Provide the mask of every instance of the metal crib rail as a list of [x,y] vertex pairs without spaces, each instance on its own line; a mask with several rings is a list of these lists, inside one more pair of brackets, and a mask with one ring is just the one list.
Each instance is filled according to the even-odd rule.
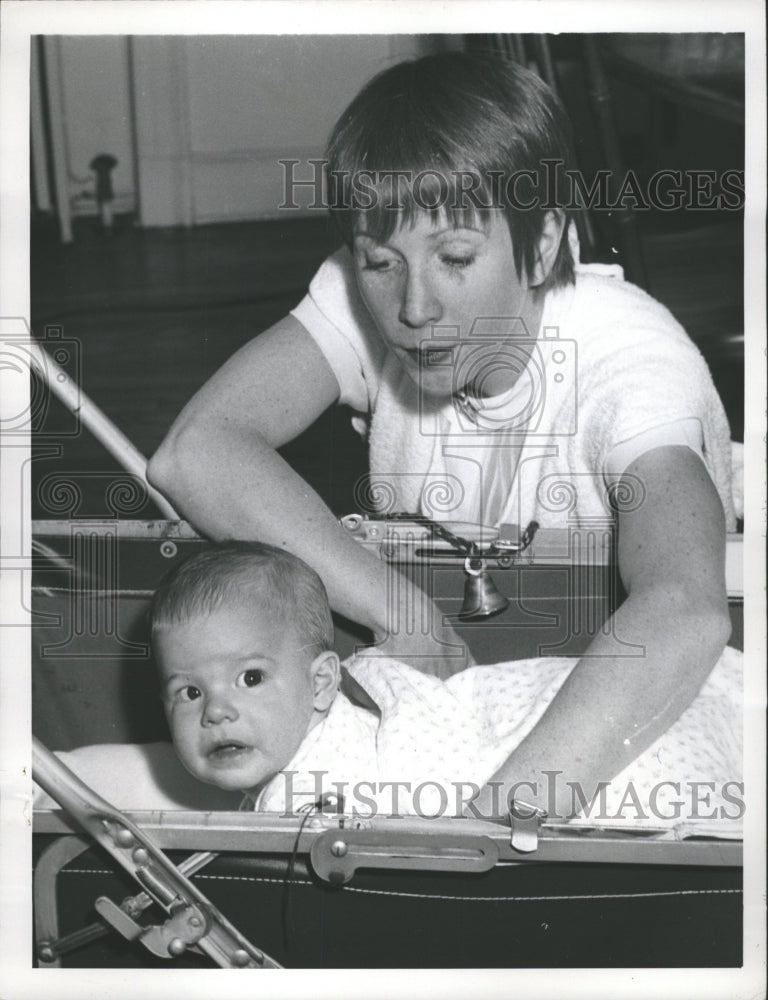
[[[583,825],[545,821],[539,826],[535,851],[522,853],[513,847],[510,824],[469,818],[361,817],[317,812],[301,828],[299,848],[330,871],[333,846],[342,839],[347,847],[345,866],[354,858],[358,867],[401,869],[405,858],[419,858],[418,867],[428,870],[478,870],[492,858],[501,863],[633,864],[642,865],[738,867],[742,864],[742,830],[737,822],[685,822],[666,827],[645,827],[634,825]],[[222,852],[290,854],[295,847],[301,816],[246,812],[130,811],[124,815],[150,834],[157,844],[167,850],[214,850]],[[51,811],[35,812],[35,832],[42,834],[72,834],[73,828],[64,815]],[[375,850],[370,850],[372,834],[376,834]]]

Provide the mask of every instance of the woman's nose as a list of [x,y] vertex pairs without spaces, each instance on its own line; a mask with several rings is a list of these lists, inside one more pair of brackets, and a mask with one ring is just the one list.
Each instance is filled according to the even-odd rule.
[[226,721],[235,721],[238,717],[238,713],[233,701],[223,694],[212,693],[207,697],[204,708],[202,719],[203,726],[220,724]]
[[398,318],[401,324],[413,329],[420,329],[432,324],[439,322],[442,317],[442,307],[426,279],[417,273],[409,271],[406,282]]

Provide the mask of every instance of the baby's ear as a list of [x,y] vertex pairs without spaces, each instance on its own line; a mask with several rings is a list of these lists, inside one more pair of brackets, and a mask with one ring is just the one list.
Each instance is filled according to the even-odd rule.
[[317,656],[310,666],[313,688],[315,711],[326,711],[332,703],[338,691],[340,679],[340,664],[338,655],[331,650],[323,652]]

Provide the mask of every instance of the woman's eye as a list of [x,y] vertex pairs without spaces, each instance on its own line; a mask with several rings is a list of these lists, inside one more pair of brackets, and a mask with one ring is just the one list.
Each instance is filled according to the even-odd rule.
[[240,680],[243,686],[248,687],[254,687],[260,684],[263,679],[263,675],[261,671],[257,669],[249,669],[240,676]]
[[364,270],[376,272],[380,272],[388,270],[393,265],[393,261],[385,260],[374,261],[366,258],[364,266]]
[[461,269],[468,267],[474,262],[474,256],[461,256],[457,255],[443,254],[440,259],[443,263],[452,268]]

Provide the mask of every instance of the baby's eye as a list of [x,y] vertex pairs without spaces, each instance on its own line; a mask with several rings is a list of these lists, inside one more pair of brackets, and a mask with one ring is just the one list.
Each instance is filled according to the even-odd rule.
[[176,693],[177,699],[182,701],[189,702],[199,699],[202,695],[200,689],[192,685],[188,685],[179,689]]
[[238,683],[246,687],[254,687],[260,684],[263,679],[263,674],[261,670],[255,669],[248,669],[238,678]]

